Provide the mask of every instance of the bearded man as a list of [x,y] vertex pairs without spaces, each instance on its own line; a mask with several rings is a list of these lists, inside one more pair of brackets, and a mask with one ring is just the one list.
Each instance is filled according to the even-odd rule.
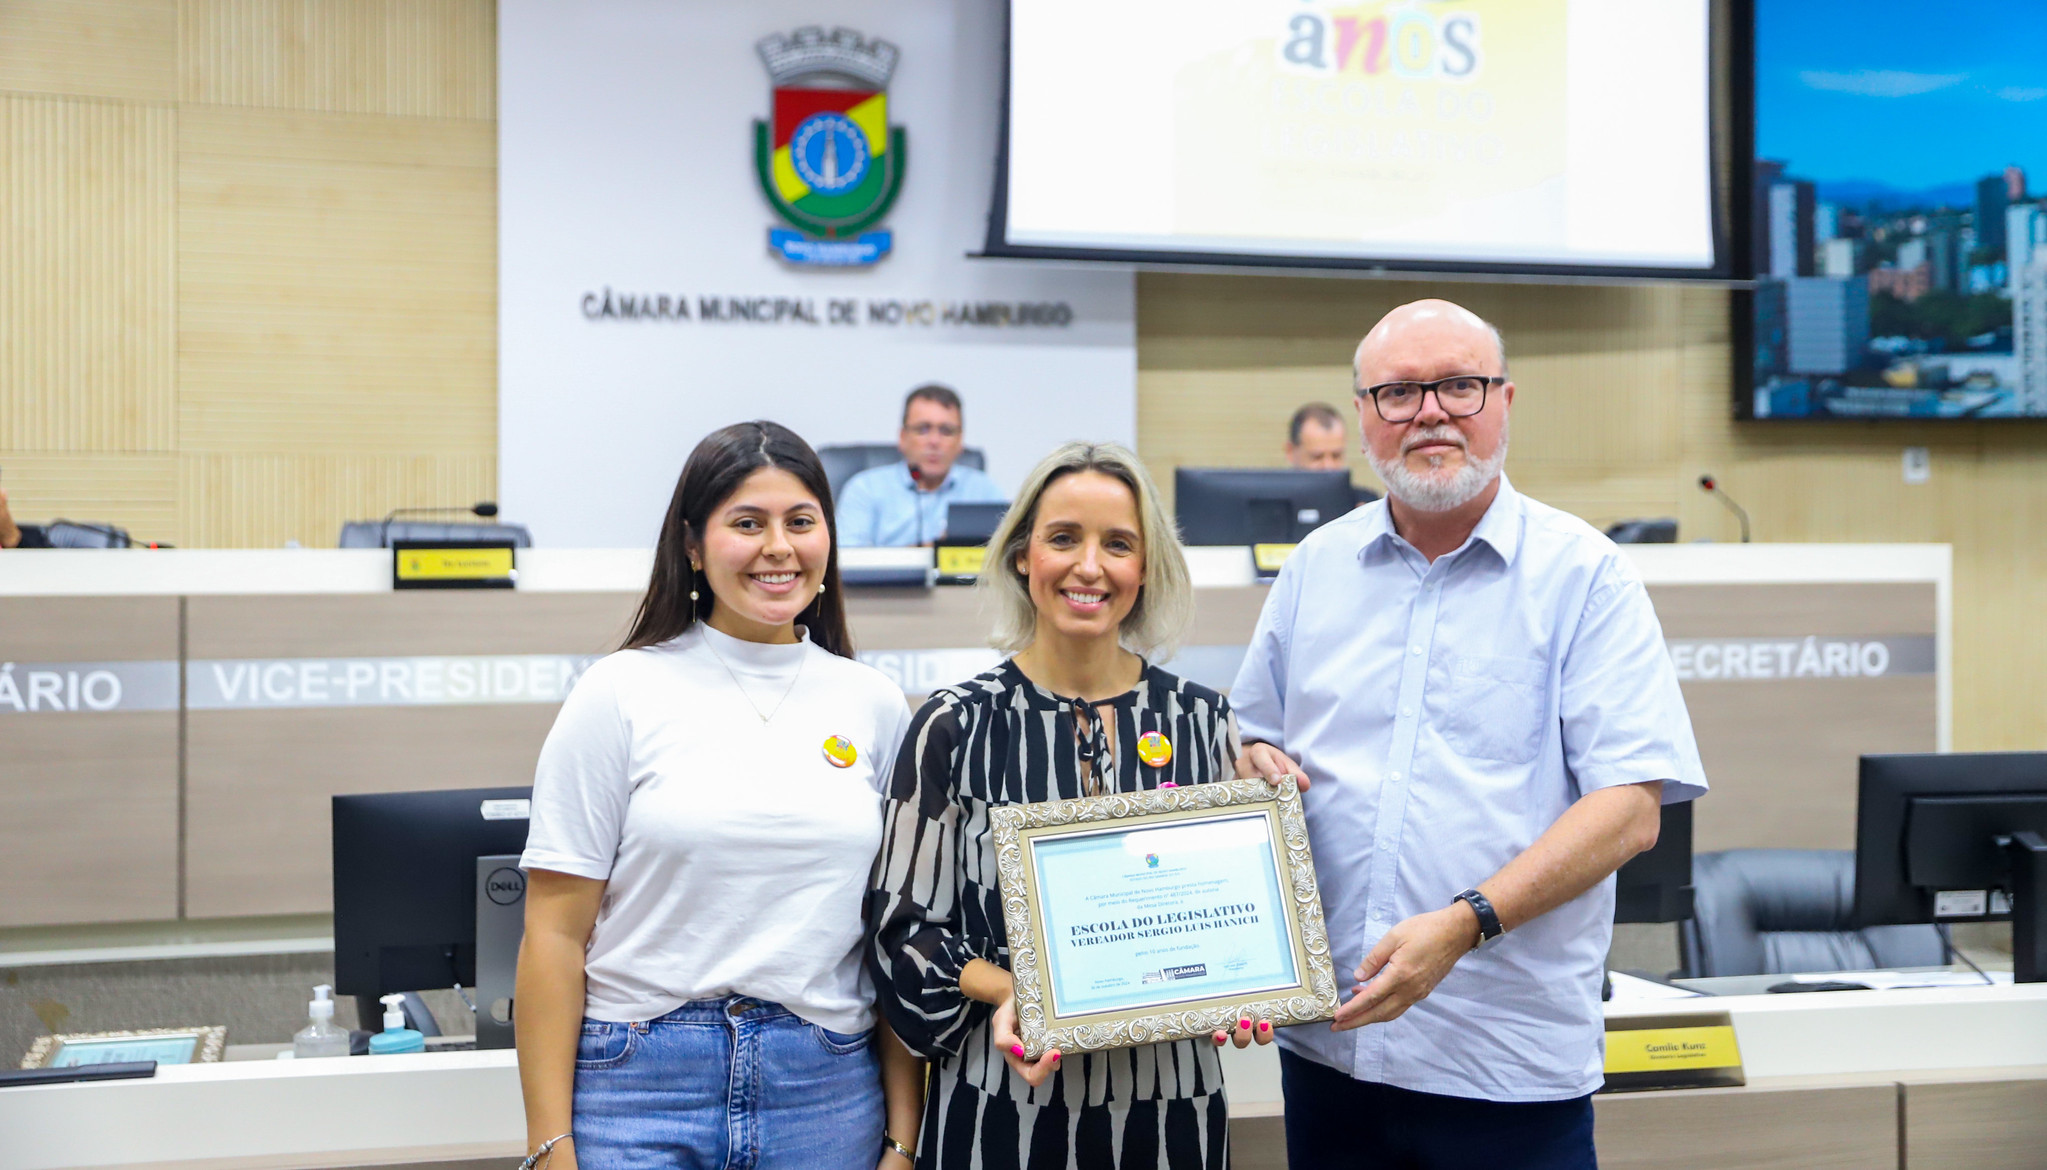
[[1388,496],[1315,530],[1288,559],[1272,589],[1231,694],[1245,742],[1241,774],[1306,777],[1304,804],[1336,967],[1356,981],[1332,1025],[1288,1028],[1280,1036],[1289,1164],[1297,1170],[1337,1166],[1594,1168],[1592,1093],[1603,1081],[1602,969],[1611,936],[1614,870],[1656,841],[1661,803],[1693,799],[1707,789],[1691,728],[1657,618],[1631,562],[1589,524],[1516,493],[1503,473],[1514,392],[1498,330],[1459,305],[1428,299],[1389,312],[1358,345],[1353,368],[1363,447]]

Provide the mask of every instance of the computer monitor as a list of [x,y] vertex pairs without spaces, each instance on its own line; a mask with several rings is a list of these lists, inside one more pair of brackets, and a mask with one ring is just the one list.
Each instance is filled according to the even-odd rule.
[[[332,797],[333,886],[336,993],[365,997],[478,983],[478,857],[511,857],[523,852],[528,829],[531,787],[500,787]],[[513,901],[510,890],[485,904],[511,906],[524,902],[522,881]],[[479,1011],[479,1043],[486,1047],[487,1014]]]
[[1346,470],[1310,471],[1291,469],[1181,468],[1175,471],[1176,517],[1184,543],[1191,545],[1241,545],[1296,542],[1317,527],[1352,510],[1355,498]]
[[958,546],[973,545],[986,545],[1010,507],[1007,502],[992,503],[957,503],[949,505],[947,511],[946,531],[941,543]]
[[2013,924],[2015,978],[2022,983],[2047,979],[2047,938],[2043,938],[2043,916],[2047,916],[2047,764],[2047,752],[1866,755],[1860,761],[1854,918],[1857,926],[2011,920]]
[[1660,830],[1656,845],[1625,863],[1616,873],[1615,923],[1661,923],[1686,921],[1693,916],[1694,892],[1692,881],[1693,802],[1685,801],[1662,805]]

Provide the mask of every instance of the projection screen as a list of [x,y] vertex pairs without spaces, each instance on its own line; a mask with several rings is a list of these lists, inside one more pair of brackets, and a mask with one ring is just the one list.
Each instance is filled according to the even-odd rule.
[[1714,188],[1710,0],[1401,0],[1384,4],[1306,0],[1011,0],[1005,139],[986,251],[995,255],[1113,260],[1727,278],[1729,258]]

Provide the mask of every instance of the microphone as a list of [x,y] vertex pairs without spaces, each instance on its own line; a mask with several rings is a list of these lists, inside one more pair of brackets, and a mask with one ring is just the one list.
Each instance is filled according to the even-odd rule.
[[920,497],[924,474],[914,461],[905,461],[913,484],[913,504],[917,517],[917,544],[921,547],[924,543],[924,520],[923,503]]
[[1716,478],[1711,473],[1700,476],[1698,483],[1701,489],[1719,500],[1738,517],[1740,523],[1741,543],[1750,543],[1750,520],[1745,510],[1726,493],[1718,487]]
[[499,513],[498,505],[492,501],[482,501],[465,508],[454,506],[427,506],[394,508],[383,518],[380,539],[380,547],[390,547],[389,529],[393,521],[400,516],[455,512],[465,511],[482,518],[489,519],[495,518]]

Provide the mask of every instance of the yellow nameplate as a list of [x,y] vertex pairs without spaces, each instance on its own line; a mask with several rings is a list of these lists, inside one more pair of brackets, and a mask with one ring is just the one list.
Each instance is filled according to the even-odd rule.
[[1255,568],[1259,573],[1277,573],[1297,545],[1289,543],[1260,543],[1252,546]]
[[510,577],[514,570],[513,551],[509,546],[499,548],[405,549],[396,554],[397,579],[407,581],[500,579]]
[[939,546],[936,550],[936,569],[939,576],[946,577],[977,577],[984,565],[987,549],[980,546]]
[[1606,1033],[1605,1070],[1609,1075],[1666,1071],[1738,1068],[1741,1062],[1733,1027],[1726,1025],[1710,1026],[1613,1030]]

